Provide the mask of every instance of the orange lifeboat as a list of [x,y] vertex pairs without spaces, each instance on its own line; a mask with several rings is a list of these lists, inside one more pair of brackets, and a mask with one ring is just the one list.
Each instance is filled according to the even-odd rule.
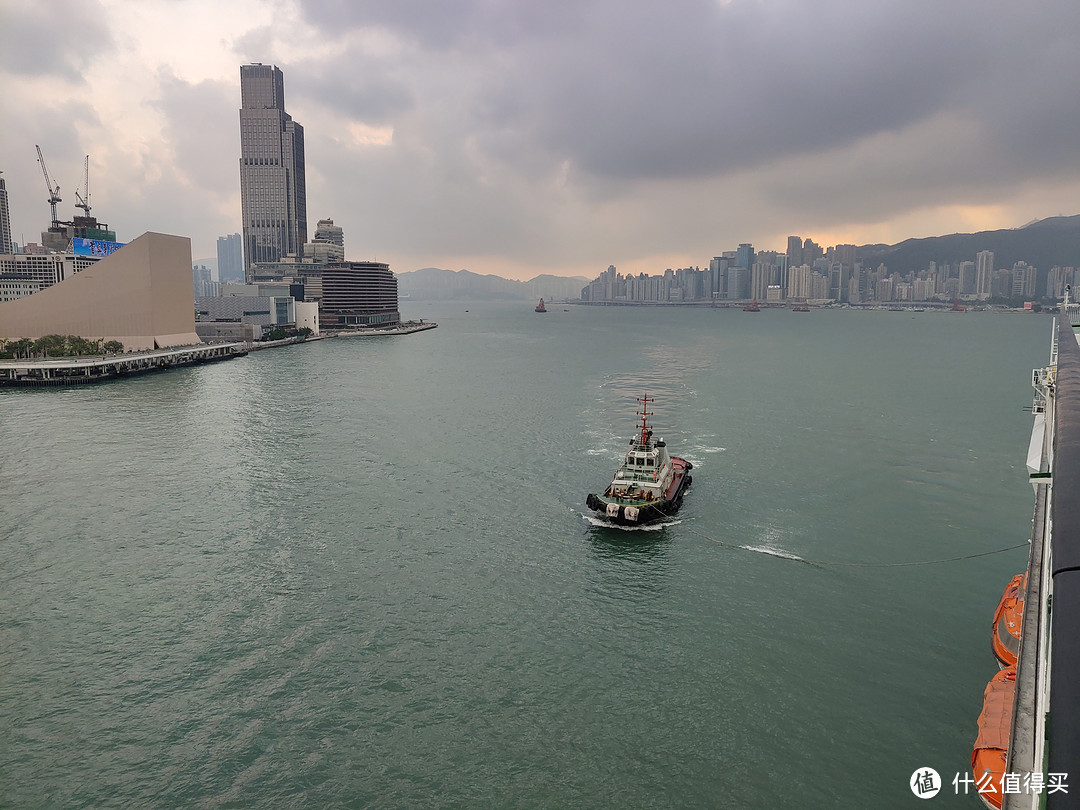
[[1008,750],[1015,693],[1016,666],[1010,666],[998,672],[989,682],[984,692],[984,704],[978,720],[978,734],[974,746],[971,760],[973,777],[980,797],[987,807],[1000,810],[1003,798],[1002,779],[1006,772]]
[[1015,575],[1006,588],[1000,601],[994,616],[992,636],[992,648],[1001,668],[1016,666],[1019,647],[1026,588],[1026,573]]

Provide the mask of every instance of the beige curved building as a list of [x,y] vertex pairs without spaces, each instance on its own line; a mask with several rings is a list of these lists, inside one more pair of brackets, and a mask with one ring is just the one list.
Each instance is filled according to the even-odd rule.
[[37,338],[50,334],[75,335],[89,339],[118,340],[129,350],[150,349],[202,343],[195,330],[190,241],[187,237],[145,233],[119,250],[69,278],[32,295],[12,301],[0,302],[0,338]]

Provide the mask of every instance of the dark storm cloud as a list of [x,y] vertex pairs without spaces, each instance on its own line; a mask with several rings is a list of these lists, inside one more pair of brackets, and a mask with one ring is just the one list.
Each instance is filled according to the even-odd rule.
[[375,28],[388,30],[426,51],[441,52],[463,49],[499,49],[515,45],[523,39],[533,38],[546,32],[558,33],[566,21],[566,13],[578,5],[566,0],[552,0],[548,3],[501,3],[488,0],[457,0],[450,2],[435,0],[400,0],[390,3],[379,0],[299,0],[299,5],[309,23],[329,34],[337,34],[351,29]]
[[316,102],[344,116],[372,125],[382,125],[390,122],[394,116],[409,110],[415,102],[407,81],[392,74],[393,68],[363,54],[349,56],[347,70],[342,70],[340,65],[318,61],[303,62],[294,69],[281,65],[289,73],[286,100],[293,97]]
[[55,2],[5,2],[0,9],[0,71],[23,76],[57,77],[76,82],[83,82],[83,72],[94,59],[113,48],[114,43],[108,29],[105,12],[98,3],[87,0],[55,0]]
[[484,153],[507,161],[570,161],[576,172],[623,180],[720,176],[792,156],[820,153],[880,133],[915,125],[947,110],[963,109],[974,127],[992,129],[986,163],[1032,146],[1049,146],[1056,160],[1072,150],[1065,135],[1034,126],[1031,119],[1047,115],[1060,127],[1076,122],[1074,36],[1080,28],[1080,3],[1046,2],[1020,5],[1001,2],[845,2],[673,0],[667,3],[586,0],[572,3],[412,2],[394,3],[303,0],[306,19],[331,37],[362,29],[389,33],[404,45],[403,65],[390,68],[399,84],[408,70],[417,88],[461,69],[457,117],[443,128],[443,135],[474,133]]

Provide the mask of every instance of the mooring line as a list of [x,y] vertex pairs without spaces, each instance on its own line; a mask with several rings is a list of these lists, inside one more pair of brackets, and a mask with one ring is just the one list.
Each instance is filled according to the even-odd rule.
[[[1028,541],[1007,547],[988,551],[942,559],[905,562],[887,562],[883,563],[865,562],[851,562],[808,559],[788,552],[774,551],[766,549],[757,549],[735,543],[731,543],[709,536],[687,525],[686,529],[704,539],[725,547],[764,554],[795,562],[799,562],[811,565],[839,567],[908,567],[938,564],[965,560],[998,554],[1028,546]],[[673,518],[668,513],[659,512],[666,517]]]

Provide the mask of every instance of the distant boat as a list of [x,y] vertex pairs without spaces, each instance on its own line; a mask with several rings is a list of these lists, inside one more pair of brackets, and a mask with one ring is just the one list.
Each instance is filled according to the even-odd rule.
[[546,313],[547,311],[545,304],[543,299],[541,298],[537,306],[535,307],[534,311],[538,313]]
[[743,311],[748,312],[759,312],[760,308],[755,297],[751,303],[743,307]]
[[792,308],[792,312],[808,312],[811,310],[807,304],[800,304]]

